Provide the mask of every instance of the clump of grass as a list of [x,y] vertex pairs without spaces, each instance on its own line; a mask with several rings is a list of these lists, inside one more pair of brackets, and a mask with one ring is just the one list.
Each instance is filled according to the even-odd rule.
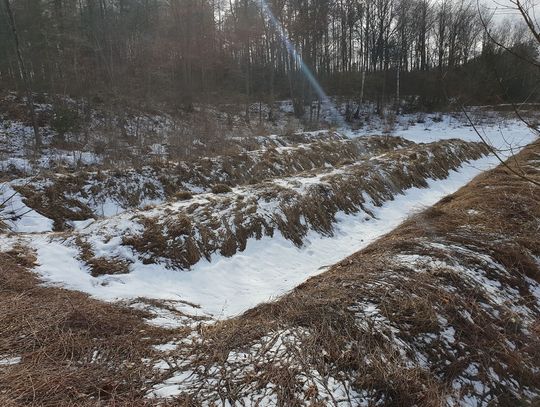
[[79,236],[76,236],[75,243],[79,249],[79,256],[81,260],[85,262],[90,269],[92,277],[96,277],[106,275],[110,275],[125,274],[129,273],[129,268],[130,262],[119,257],[109,258],[95,256],[94,252],[90,243]]
[[86,262],[91,267],[91,276],[96,277],[106,275],[128,274],[130,270],[129,269],[130,262],[124,259],[120,258],[93,257]]
[[189,200],[193,198],[193,194],[191,192],[182,190],[184,191],[178,191],[174,193],[174,198],[177,200],[182,201]]
[[214,184],[211,189],[212,193],[217,194],[223,194],[232,192],[232,191],[231,187],[225,184]]

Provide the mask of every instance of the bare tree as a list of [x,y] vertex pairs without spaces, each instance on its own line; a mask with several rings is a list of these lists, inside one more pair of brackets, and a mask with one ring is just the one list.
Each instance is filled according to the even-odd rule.
[[[190,107],[193,103],[216,98],[242,100],[247,104],[287,96],[308,106],[314,96],[310,87],[303,78],[299,66],[266,18],[260,15],[259,0],[10,0],[0,0],[6,7],[0,8],[0,81],[4,89],[14,88],[23,78],[26,93],[32,96],[31,90],[80,96],[90,99],[105,94],[140,104],[150,100],[174,107]],[[378,101],[379,107],[400,99],[420,97],[422,107],[428,107],[447,102],[441,97],[440,78],[473,64],[479,50],[477,35],[481,26],[469,0],[265,0],[303,60],[331,93],[342,94],[362,102]],[[454,93],[473,90],[455,80],[452,87]],[[527,16],[527,8],[522,1],[513,0],[519,12]],[[523,17],[538,38],[538,29],[533,18]],[[300,106],[298,112],[306,113],[305,106]],[[25,30],[16,30],[15,21]]]
[[[481,24],[487,37],[493,44],[516,58],[529,64],[536,69],[540,69],[540,64],[533,59],[525,56],[515,51],[512,45],[507,45],[500,39],[496,38],[489,24],[489,17],[486,17],[479,3],[478,8]],[[493,147],[483,135],[474,122],[464,105],[462,105],[462,110],[477,135],[480,139],[506,168],[515,175],[539,187],[540,185],[537,181],[527,176],[525,171],[519,165],[511,166],[505,160],[497,149]],[[533,5],[526,6],[521,0],[509,0],[515,11],[516,9],[538,47],[540,44],[540,34],[538,30],[538,25],[531,15]],[[510,103],[517,118],[521,121],[533,132],[538,136],[540,131],[536,124],[530,122],[522,115],[514,101],[510,100]],[[503,94],[505,91],[496,67],[492,66],[499,85]],[[513,146],[509,146],[508,150],[513,152]],[[513,161],[517,164],[517,159]]]
[[19,69],[24,83],[27,104],[30,116],[34,134],[34,144],[36,155],[41,148],[42,143],[40,131],[37,122],[32,88],[29,76],[24,61],[21,50],[20,43],[14,16],[10,4],[10,0],[4,0],[4,3],[8,17],[13,37],[14,44],[16,52]]

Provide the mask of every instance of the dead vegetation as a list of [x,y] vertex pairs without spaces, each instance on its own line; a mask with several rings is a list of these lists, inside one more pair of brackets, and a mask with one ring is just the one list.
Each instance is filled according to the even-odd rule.
[[151,359],[157,356],[151,345],[168,341],[169,332],[144,324],[144,318],[150,317],[148,313],[117,305],[108,304],[90,299],[87,295],[58,288],[42,287],[36,277],[27,270],[35,262],[35,257],[27,248],[16,247],[9,252],[0,254],[0,358],[21,358],[18,363],[0,365],[0,404],[4,406],[139,406],[147,404],[143,401],[144,388],[159,380],[159,374],[151,370]]
[[[145,263],[161,262],[182,269],[188,268],[203,258],[210,259],[211,255],[217,252],[229,257],[245,249],[248,239],[253,238],[260,239],[264,236],[272,236],[277,231],[298,246],[302,245],[305,237],[310,230],[329,236],[333,233],[336,213],[342,211],[348,214],[363,211],[371,217],[369,205],[379,206],[411,187],[426,187],[428,178],[442,179],[447,177],[450,170],[458,168],[464,161],[480,158],[487,150],[480,144],[452,140],[425,145],[417,145],[400,148],[370,160],[356,163],[332,172],[317,179],[315,174],[310,176],[315,180],[306,187],[296,186],[297,181],[270,182],[244,187],[235,198],[227,195],[205,196],[204,200],[179,207],[165,207],[149,215],[143,212],[137,212],[138,221],[143,227],[142,233],[128,233],[123,239],[123,243],[135,249]],[[218,192],[230,192],[230,188],[225,185]]]
[[[259,306],[236,318],[203,328],[197,341],[190,345],[179,346],[172,360],[190,361],[175,369],[184,373],[175,383],[173,368],[171,381],[182,391],[178,399],[193,405],[219,403],[224,400],[251,405],[271,403],[282,406],[307,405],[352,405],[431,406],[471,404],[478,405],[537,405],[540,401],[540,244],[538,238],[540,211],[538,187],[516,177],[502,166],[476,178],[473,182],[429,209],[412,217],[396,230],[317,277],[312,278],[278,301]],[[540,151],[537,145],[526,150],[516,158],[529,177],[540,180]]]
[[[60,180],[56,183],[45,187],[39,190],[34,189],[29,183],[21,186],[14,186],[14,189],[24,197],[25,204],[46,217],[53,220],[55,230],[61,231],[65,229],[67,219],[74,221],[83,220],[87,219],[93,216],[92,210],[86,205],[79,200],[68,197],[77,188],[81,186],[79,178],[73,185]],[[67,186],[67,190],[63,189]]]
[[227,187],[253,184],[269,179],[296,175],[305,171],[324,170],[327,166],[339,167],[351,164],[366,157],[380,154],[414,144],[400,138],[388,137],[384,138],[374,137],[350,140],[333,132],[323,132],[316,134],[307,133],[288,136],[258,137],[237,140],[238,147],[230,154],[178,162],[170,161],[156,162],[151,166],[127,169],[70,172],[64,173],[57,171],[46,173],[20,186],[14,186],[25,198],[29,206],[55,221],[54,228],[59,231],[70,227],[69,222],[100,216],[109,201],[124,209],[142,208],[147,202],[171,200],[187,200],[194,191],[206,191],[221,190],[228,192]]
[[212,193],[217,194],[222,194],[232,192],[232,190],[230,186],[223,184],[217,184],[213,186],[212,185],[211,191]]
[[[151,313],[94,301],[84,294],[39,286],[36,278],[26,270],[36,262],[33,254],[21,246],[0,255],[0,359],[22,357],[19,363],[0,365],[0,404],[8,406],[38,405],[61,406],[219,405],[225,402],[248,405],[269,404],[284,406],[350,405],[437,406],[474,399],[480,405],[534,405],[540,401],[540,264],[538,188],[512,176],[502,167],[477,178],[473,183],[409,220],[392,233],[302,285],[278,301],[256,307],[240,317],[210,325],[203,323],[192,332],[192,341],[183,341],[191,329],[161,330],[143,323]],[[476,144],[446,142],[391,152],[373,161],[377,176],[357,162],[340,175],[334,173],[312,188],[302,202],[289,188],[277,188],[287,205],[282,207],[291,239],[304,233],[301,217],[324,233],[332,229],[327,210],[356,210],[360,195],[338,195],[335,191],[364,187],[375,203],[390,199],[401,188],[425,185],[425,176],[441,177],[464,160],[481,156],[485,152]],[[199,242],[219,248],[226,256],[242,249],[248,236],[262,236],[280,228],[267,222],[242,223],[241,214],[255,214],[254,197],[219,195],[212,204],[182,203],[185,212],[168,211],[165,218],[141,217],[142,236],[128,242],[149,261],[164,255],[191,264],[202,254]],[[126,271],[108,259],[97,258],[90,244],[76,239],[81,259],[98,275]],[[182,392],[175,400],[144,399],[177,372],[185,372],[177,383]],[[528,176],[540,179],[538,146],[526,150],[517,158]],[[212,232],[223,225],[214,214],[232,207],[237,210],[219,247]],[[180,343],[176,350],[157,355],[152,345],[173,341]],[[201,240],[194,239],[194,215],[206,212],[207,223],[197,229]],[[164,359],[170,370],[165,374],[151,369],[157,359]],[[259,199],[277,192],[258,185]],[[166,304],[140,299],[146,306],[167,309]]]
[[79,249],[79,258],[90,268],[90,273],[93,277],[97,277],[107,275],[127,274],[129,271],[130,262],[124,259],[117,257],[112,258],[95,256],[94,252],[91,245],[79,238],[75,238],[75,243]]

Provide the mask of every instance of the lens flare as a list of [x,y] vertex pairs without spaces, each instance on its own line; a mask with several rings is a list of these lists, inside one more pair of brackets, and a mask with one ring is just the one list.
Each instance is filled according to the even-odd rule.
[[307,65],[292,43],[282,25],[272,12],[266,0],[261,0],[257,3],[265,16],[266,16],[284,44],[288,52],[300,67],[301,71],[309,82],[316,93],[322,105],[327,107],[331,114],[334,121],[341,127],[346,127],[346,124],[338,110],[326,94],[322,87],[315,77],[311,70]]

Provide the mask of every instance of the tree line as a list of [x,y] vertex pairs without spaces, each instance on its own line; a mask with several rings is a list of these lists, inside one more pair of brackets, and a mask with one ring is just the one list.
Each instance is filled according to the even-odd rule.
[[[537,81],[537,72],[526,64],[519,63],[519,57],[537,60],[534,39],[523,24],[516,22],[497,22],[474,0],[198,0],[5,0],[6,6],[0,8],[0,88],[24,90],[25,75],[33,91],[97,98],[139,100],[190,109],[194,102],[223,101],[249,103],[262,100],[268,102],[281,98],[292,98],[298,111],[317,97],[302,71],[299,59],[290,53],[271,19],[275,17],[303,60],[329,93],[383,104],[408,99],[424,107],[444,103],[453,98],[463,98],[475,102],[497,102],[508,99],[533,101],[538,95],[530,93]],[[19,47],[14,46],[12,25],[7,7],[11,8],[19,39]],[[486,34],[486,30],[504,44],[503,48],[496,46]]]

